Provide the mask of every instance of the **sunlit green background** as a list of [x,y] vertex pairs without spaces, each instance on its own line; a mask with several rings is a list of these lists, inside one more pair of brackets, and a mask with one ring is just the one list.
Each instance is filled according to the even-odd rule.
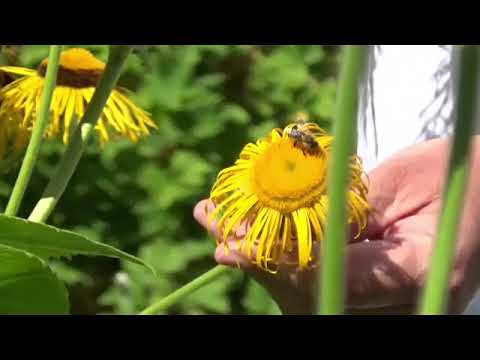
[[[272,128],[282,126],[298,111],[307,111],[312,119],[328,130],[333,110],[336,82],[338,46],[227,46],[141,46],[129,59],[118,84],[133,91],[135,101],[152,114],[160,129],[137,145],[126,141],[110,144],[103,149],[93,146],[85,154],[65,194],[50,221],[53,225],[81,232],[93,239],[110,244],[141,257],[157,269],[158,279],[137,265],[106,258],[76,257],[70,261],[54,262],[54,268],[69,287],[74,314],[130,314],[139,312],[154,300],[167,294],[214,266],[213,254],[216,243],[197,225],[192,216],[192,210],[197,201],[207,197],[217,173],[221,168],[232,164],[244,144],[267,134]],[[192,295],[170,310],[172,314],[279,314],[278,309],[261,287],[239,271],[233,271],[230,277],[226,276]],[[64,147],[60,143],[50,141],[43,144],[41,158],[19,215],[27,216],[40,196]],[[0,63],[35,68],[48,54],[48,46],[9,47],[0,56]],[[16,168],[2,176],[0,183],[0,206],[4,209],[17,173]],[[107,47],[82,45],[105,61],[107,57]]]

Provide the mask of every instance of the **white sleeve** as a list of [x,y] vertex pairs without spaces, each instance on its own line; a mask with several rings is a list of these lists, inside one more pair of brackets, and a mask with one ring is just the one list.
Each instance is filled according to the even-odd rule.
[[453,83],[452,75],[453,61],[451,46],[420,45],[386,45],[371,47],[368,75],[365,80],[364,89],[361,94],[358,124],[358,152],[364,163],[365,169],[369,171],[394,153],[413,144],[433,138],[447,136],[452,133]]

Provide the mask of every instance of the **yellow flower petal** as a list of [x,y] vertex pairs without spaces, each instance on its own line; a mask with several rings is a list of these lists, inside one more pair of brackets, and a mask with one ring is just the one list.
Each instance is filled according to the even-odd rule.
[[36,74],[36,70],[34,70],[26,68],[11,66],[1,66],[0,69],[0,71],[4,71],[4,72],[18,75],[27,76],[31,76]]

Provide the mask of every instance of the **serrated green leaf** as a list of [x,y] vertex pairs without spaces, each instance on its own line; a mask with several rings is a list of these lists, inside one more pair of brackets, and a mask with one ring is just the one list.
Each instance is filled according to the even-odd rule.
[[68,292],[63,284],[43,261],[38,257],[25,251],[12,248],[8,246],[0,245],[0,314],[5,315],[9,314],[20,315],[64,315],[69,313],[69,307]]
[[23,219],[4,215],[0,215],[0,244],[5,245],[29,252],[44,259],[66,257],[70,257],[74,255],[101,256],[112,257],[130,261],[148,268],[153,272],[156,272],[150,266],[140,259],[108,245],[96,242],[76,233],[70,231],[64,230],[48,225],[33,222]]

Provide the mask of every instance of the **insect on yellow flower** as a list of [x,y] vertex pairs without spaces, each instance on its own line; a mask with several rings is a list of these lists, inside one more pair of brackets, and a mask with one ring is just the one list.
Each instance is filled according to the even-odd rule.
[[[265,270],[275,272],[276,266],[287,259],[301,270],[313,266],[313,248],[315,241],[320,243],[324,235],[328,202],[327,195],[327,176],[328,162],[331,155],[332,137],[314,123],[293,123],[282,129],[274,129],[267,137],[246,145],[241,152],[239,158],[234,165],[223,170],[219,174],[211,192],[210,198],[216,206],[209,219],[216,222],[223,235],[217,242],[225,244],[225,250],[229,251],[228,238],[236,238],[239,250],[259,267]],[[359,157],[353,157],[351,161],[351,182],[348,192],[349,223],[357,227],[357,238],[366,225],[370,208],[366,199],[367,188],[362,179],[363,170]],[[246,233],[242,240],[237,238],[237,231],[246,224]]]
[[[105,68],[105,64],[84,48],[73,48],[62,52],[60,62],[57,79],[57,85],[54,91],[51,107],[52,119],[46,131],[46,137],[60,137],[64,143],[68,142],[74,128],[82,118]],[[0,121],[7,119],[18,122],[26,129],[31,129],[39,108],[40,98],[44,83],[48,59],[44,59],[36,70],[20,67],[6,66],[0,67],[0,72],[22,76],[0,89]],[[126,96],[127,90],[117,87],[111,94],[96,127],[102,144],[116,137],[126,137],[135,142],[142,136],[150,134],[150,128],[157,128],[147,113],[137,106]]]

